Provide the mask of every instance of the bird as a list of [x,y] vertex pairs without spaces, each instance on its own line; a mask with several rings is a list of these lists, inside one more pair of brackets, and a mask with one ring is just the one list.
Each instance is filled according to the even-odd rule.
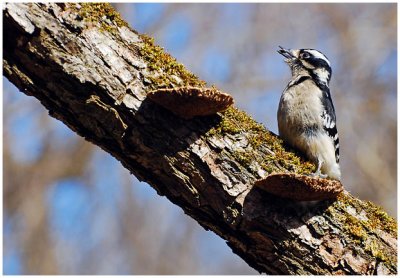
[[291,79],[282,93],[278,108],[277,115],[279,135],[285,143],[298,150],[302,153],[317,166],[317,170],[311,175],[323,178],[328,178],[341,181],[341,174],[339,160],[339,139],[337,130],[335,109],[333,103],[330,92],[329,84],[332,74],[331,64],[327,57],[319,51],[314,49],[286,49],[280,46],[279,47],[278,53],[284,56],[284,60],[291,70]]

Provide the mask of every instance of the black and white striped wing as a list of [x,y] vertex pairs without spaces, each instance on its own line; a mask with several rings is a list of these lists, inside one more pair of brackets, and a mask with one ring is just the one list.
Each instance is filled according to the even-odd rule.
[[335,149],[336,162],[339,163],[339,140],[336,123],[336,118],[335,111],[332,100],[330,94],[329,88],[326,88],[323,93],[326,96],[321,99],[323,104],[324,110],[321,116],[323,121],[324,129],[333,140]]

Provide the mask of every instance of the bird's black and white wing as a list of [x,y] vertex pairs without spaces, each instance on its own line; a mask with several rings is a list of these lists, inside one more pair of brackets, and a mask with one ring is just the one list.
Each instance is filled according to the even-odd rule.
[[323,122],[324,129],[332,139],[334,143],[336,161],[338,164],[340,155],[339,154],[339,140],[336,123],[336,116],[335,111],[331,97],[330,93],[329,88],[325,88],[323,92],[324,96],[321,99],[324,109],[322,115],[321,115]]

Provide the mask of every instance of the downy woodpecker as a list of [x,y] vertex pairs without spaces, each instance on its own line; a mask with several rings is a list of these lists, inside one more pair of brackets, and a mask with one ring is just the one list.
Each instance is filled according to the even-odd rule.
[[312,161],[318,165],[315,175],[340,180],[341,176],[339,161],[339,140],[337,131],[335,110],[333,104],[330,93],[329,84],[332,72],[330,63],[326,56],[317,50],[311,49],[302,49],[294,50],[281,48],[277,52],[285,57],[285,61],[290,67],[292,76],[290,81],[282,93],[277,114],[279,134],[284,141],[290,145],[303,153]]

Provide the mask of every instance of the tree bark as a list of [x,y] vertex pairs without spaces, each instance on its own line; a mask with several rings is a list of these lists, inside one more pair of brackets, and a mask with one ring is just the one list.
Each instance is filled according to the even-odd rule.
[[356,199],[347,192],[340,194],[336,200],[315,202],[296,202],[271,195],[253,186],[255,181],[273,172],[310,173],[314,166],[284,148],[280,139],[239,110],[232,108],[216,115],[185,120],[147,99],[145,94],[154,89],[192,86],[205,87],[205,83],[189,72],[148,38],[129,28],[108,4],[40,4],[8,3],[3,11],[4,44],[3,59],[5,76],[24,93],[36,97],[49,111],[49,115],[60,120],[77,133],[114,156],[139,179],[147,182],[162,195],[181,208],[207,230],[211,230],[226,240],[229,246],[252,267],[260,272],[273,274],[397,274],[397,223],[383,211],[371,203]]

